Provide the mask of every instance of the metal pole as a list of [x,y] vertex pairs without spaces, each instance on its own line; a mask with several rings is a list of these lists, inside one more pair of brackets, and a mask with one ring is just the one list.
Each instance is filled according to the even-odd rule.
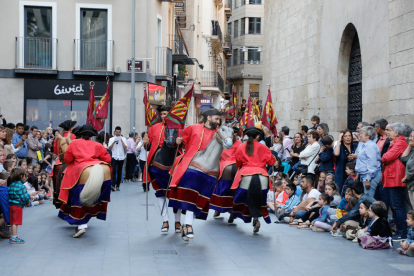
[[135,107],[136,109],[135,100],[135,0],[132,0],[132,35],[131,54],[132,58],[131,59],[131,89],[130,110],[130,132],[134,132],[135,134]]

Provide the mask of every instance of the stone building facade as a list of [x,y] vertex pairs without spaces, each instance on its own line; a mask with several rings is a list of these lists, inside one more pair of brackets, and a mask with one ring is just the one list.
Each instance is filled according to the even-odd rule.
[[[329,125],[331,132],[337,132],[347,127],[352,129],[358,121],[366,121],[372,123],[379,118],[384,118],[391,122],[414,123],[414,1],[406,0],[303,0],[299,1],[281,0],[265,0],[264,67],[263,83],[271,84],[272,95],[280,127],[287,124],[294,132],[304,124],[309,126],[311,115],[319,115],[322,121]],[[264,93],[261,100],[265,100]]]

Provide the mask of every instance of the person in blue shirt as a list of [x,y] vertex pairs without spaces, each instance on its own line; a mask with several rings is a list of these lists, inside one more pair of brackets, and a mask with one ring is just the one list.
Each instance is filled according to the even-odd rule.
[[374,128],[370,126],[367,126],[360,129],[360,137],[363,144],[358,154],[356,161],[355,172],[359,177],[360,180],[364,185],[365,194],[369,195],[370,197],[374,197],[376,189],[381,180],[382,176],[381,169],[381,155],[380,150],[376,143],[373,141],[376,137],[376,133]]
[[21,149],[20,150],[16,152],[17,157],[20,159],[26,158],[28,153],[28,149],[26,139],[27,139],[27,135],[25,135],[24,130],[24,126],[22,123],[18,123],[16,126],[16,134],[15,132],[12,139],[12,143],[15,148],[21,147]]
[[275,223],[279,223],[279,220],[284,221],[284,218],[289,216],[295,206],[297,206],[300,202],[300,197],[296,194],[296,190],[297,186],[293,183],[289,183],[286,187],[285,191],[288,196],[289,194],[289,198],[285,203],[285,205],[278,208],[276,212],[276,216],[277,218],[275,222]]
[[316,160],[320,165],[319,167],[319,171],[333,172],[334,170],[334,153],[333,151],[334,141],[332,137],[328,135],[325,135],[321,140],[322,145],[319,155]]
[[332,229],[332,225],[333,221],[330,218],[330,216],[328,212],[330,202],[332,201],[333,197],[325,193],[324,193],[319,196],[318,203],[318,205],[322,207],[319,210],[319,217],[312,221],[311,225],[311,229],[316,232],[323,232],[325,231],[330,232]]

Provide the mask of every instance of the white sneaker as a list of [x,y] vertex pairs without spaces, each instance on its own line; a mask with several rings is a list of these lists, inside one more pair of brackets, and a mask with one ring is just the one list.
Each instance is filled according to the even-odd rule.
[[73,235],[73,238],[78,238],[82,236],[82,235],[86,233],[86,229],[81,229],[77,231],[76,234]]
[[330,234],[334,237],[342,237],[343,236],[342,233],[338,232]]

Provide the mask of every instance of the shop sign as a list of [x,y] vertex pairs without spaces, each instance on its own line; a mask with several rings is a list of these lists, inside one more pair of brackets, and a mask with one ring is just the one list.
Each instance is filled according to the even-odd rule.
[[84,91],[82,83],[77,86],[75,84],[71,87],[67,87],[61,86],[61,88],[59,84],[55,87],[54,91],[55,95],[68,94],[72,93],[75,95],[83,95]]
[[[135,60],[135,72],[143,72],[143,61],[139,60]],[[127,71],[130,72],[131,72],[132,62],[132,60],[127,60]],[[148,68],[148,63],[147,66]]]

